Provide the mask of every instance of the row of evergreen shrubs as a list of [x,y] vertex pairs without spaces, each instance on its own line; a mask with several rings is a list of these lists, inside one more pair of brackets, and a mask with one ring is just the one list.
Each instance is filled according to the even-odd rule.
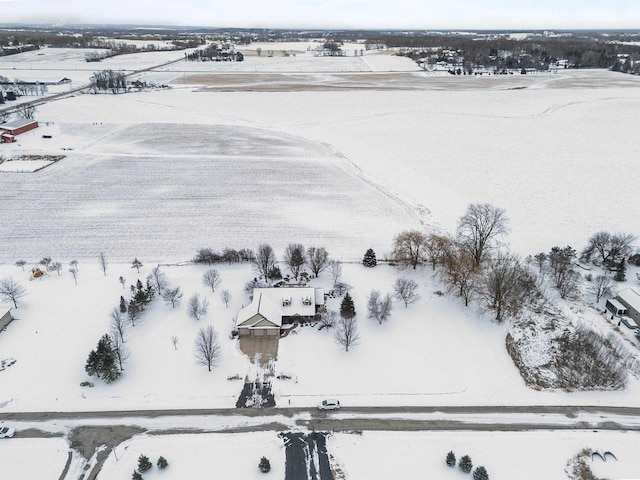
[[[458,465],[461,470],[465,473],[470,473],[473,467],[472,461],[469,455],[463,455],[459,460]],[[479,466],[474,470],[473,475],[473,480],[489,480],[489,476],[484,466]],[[456,463],[456,457],[455,452],[451,451],[446,455],[446,464],[450,467],[455,467]]]
[[[147,456],[142,453],[138,459],[138,469],[133,472],[132,476],[132,480],[142,480],[143,478],[142,473],[144,473],[151,469],[153,465]],[[160,456],[157,461],[157,467],[162,470],[166,468],[168,464],[167,460],[162,456]]]

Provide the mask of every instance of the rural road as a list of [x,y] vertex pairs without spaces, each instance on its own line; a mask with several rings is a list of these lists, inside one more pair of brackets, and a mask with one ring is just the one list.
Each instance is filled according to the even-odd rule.
[[163,435],[183,433],[240,433],[258,431],[276,431],[283,435],[287,449],[287,480],[313,479],[330,480],[325,467],[311,476],[301,474],[302,465],[310,464],[305,459],[310,453],[318,458],[321,466],[326,455],[326,444],[323,439],[312,434],[295,436],[290,430],[317,432],[379,431],[496,431],[505,432],[547,430],[581,430],[640,431],[640,408],[601,406],[446,406],[410,407],[344,407],[337,411],[324,412],[309,408],[130,410],[120,411],[48,412],[0,412],[0,422],[16,426],[16,438],[45,438],[66,435],[71,448],[67,464],[58,480],[71,480],[72,466],[82,465],[88,468],[92,458],[96,457],[91,470],[85,480],[96,480],[104,462],[116,446],[138,434]]
[[[49,102],[69,97],[74,95],[91,89],[91,84],[87,84],[72,88],[68,91],[56,94],[48,95],[42,97],[31,101],[19,103],[19,105],[37,106],[45,104]],[[126,78],[142,73],[150,71],[170,65],[184,60],[184,58],[182,57],[176,60],[173,60],[139,70],[131,71],[125,74]],[[0,113],[5,113],[9,114],[14,112],[18,105],[8,105],[3,108],[0,108]],[[33,69],[29,69],[31,72]]]
[[290,430],[318,432],[377,431],[496,431],[505,432],[547,430],[581,430],[640,431],[640,408],[601,406],[433,406],[429,407],[344,407],[337,411],[324,412],[309,408],[128,410],[119,411],[49,412],[0,412],[0,422],[16,426],[16,438],[43,438],[66,435],[71,448],[67,465],[58,480],[73,480],[67,474],[73,470],[70,466],[85,465],[88,469],[92,458],[96,456],[93,466],[85,480],[97,479],[104,462],[116,446],[138,434],[163,435],[183,433],[240,433],[258,431],[276,431],[283,435],[287,449],[287,480],[311,479],[330,480],[325,467],[311,477],[300,474],[302,466],[310,464],[303,458],[311,453],[317,457],[322,465],[326,454],[326,443],[318,435],[293,435]]

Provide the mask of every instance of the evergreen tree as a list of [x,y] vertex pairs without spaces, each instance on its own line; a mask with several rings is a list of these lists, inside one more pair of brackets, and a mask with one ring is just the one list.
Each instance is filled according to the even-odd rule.
[[271,467],[270,462],[267,458],[263,456],[260,461],[259,464],[259,468],[262,473],[266,473],[270,471]]
[[143,473],[147,471],[152,468],[152,464],[147,456],[141,454],[138,460],[138,469],[140,473]]
[[489,476],[484,466],[479,466],[474,470],[473,475],[473,480],[489,480]]
[[283,278],[279,266],[275,265],[269,270],[268,275],[268,279],[273,281],[280,280]]
[[142,475],[138,472],[134,470],[133,474],[132,475],[132,480],[143,480],[143,479]]
[[366,252],[363,258],[362,262],[364,266],[369,267],[374,267],[378,264],[377,263],[376,255],[373,249],[369,248]]
[[340,315],[344,318],[351,318],[355,317],[356,313],[353,301],[351,297],[347,291],[341,303],[340,308]]
[[473,467],[472,461],[470,457],[467,455],[465,455],[459,459],[459,467],[462,471],[466,473],[470,473]]
[[120,306],[119,306],[121,314],[122,313],[126,313],[127,311],[127,304],[123,296],[121,296],[120,299]]
[[168,463],[166,459],[162,456],[160,456],[157,461],[157,467],[160,469],[165,469],[168,465]]
[[446,457],[446,464],[450,467],[454,467],[456,464],[456,457],[453,451],[449,451]]
[[144,265],[136,258],[134,258],[134,260],[132,262],[132,267],[130,268],[136,268],[138,273],[139,273],[140,268]]
[[113,382],[121,375],[121,371],[119,367],[117,355],[111,339],[107,333],[99,341],[96,349],[91,351],[88,357],[85,367],[85,371],[91,376],[96,376],[102,379],[107,383]]
[[626,280],[626,269],[627,271],[626,261],[623,257],[622,259],[618,264],[616,268],[616,272],[614,278],[615,282],[616,281],[622,282]]
[[86,373],[90,376],[99,376],[100,364],[99,358],[96,350],[92,350],[89,355],[86,363],[85,368]]
[[147,278],[146,288],[138,278],[135,288],[133,285],[130,288],[132,297],[131,301],[141,310],[144,310],[145,306],[149,304],[153,299],[155,292],[148,279]]

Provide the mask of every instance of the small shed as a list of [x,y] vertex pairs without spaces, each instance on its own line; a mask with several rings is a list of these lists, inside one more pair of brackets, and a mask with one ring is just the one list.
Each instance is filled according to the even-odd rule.
[[0,134],[0,143],[12,143],[16,141],[15,136],[9,133],[3,132],[1,133]]

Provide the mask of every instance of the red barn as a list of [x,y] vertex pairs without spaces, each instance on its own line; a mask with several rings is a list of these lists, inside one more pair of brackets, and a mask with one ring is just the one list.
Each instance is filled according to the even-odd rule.
[[16,120],[2,124],[0,124],[0,134],[7,134],[15,136],[36,128],[39,126],[37,121],[29,119],[19,119],[21,120]]

